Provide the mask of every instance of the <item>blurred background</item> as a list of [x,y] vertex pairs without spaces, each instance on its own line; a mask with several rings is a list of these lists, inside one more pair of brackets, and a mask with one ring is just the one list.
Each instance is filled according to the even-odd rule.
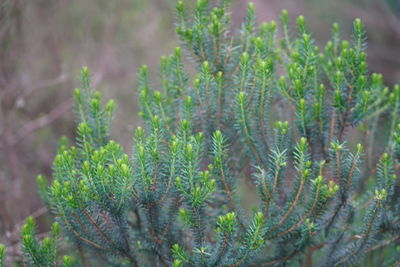
[[[61,135],[74,139],[74,122],[72,108],[72,90],[79,85],[79,71],[82,66],[87,66],[91,69],[93,86],[102,93],[105,99],[114,98],[118,104],[113,125],[112,137],[130,151],[132,130],[141,123],[137,115],[138,109],[136,101],[136,71],[143,63],[148,65],[154,77],[157,73],[159,58],[172,52],[173,48],[179,44],[174,32],[175,0],[121,0],[117,1],[101,0],[34,0],[0,0],[0,243],[11,245],[19,240],[18,227],[27,216],[32,215],[42,220],[41,227],[46,228],[45,219],[41,218],[46,212],[38,197],[35,178],[40,172],[51,178],[51,164]],[[299,15],[304,15],[315,37],[322,46],[330,37],[330,30],[332,22],[340,22],[344,38],[350,38],[353,20],[359,16],[366,25],[368,32],[368,59],[371,72],[383,73],[388,86],[400,82],[400,0],[254,0],[259,22],[277,20],[282,9],[287,9],[293,20]],[[245,14],[248,0],[233,0],[231,12],[234,24],[239,24]],[[195,2],[187,0],[188,5]]]

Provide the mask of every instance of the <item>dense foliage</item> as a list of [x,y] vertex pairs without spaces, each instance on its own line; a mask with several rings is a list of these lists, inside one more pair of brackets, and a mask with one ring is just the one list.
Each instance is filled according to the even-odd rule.
[[[110,100],[103,108],[100,93],[91,88],[88,68],[82,68],[82,89],[74,90],[78,122],[76,143],[72,146],[63,138],[53,165],[53,181],[50,186],[42,175],[38,177],[41,197],[57,221],[53,226],[50,236],[39,242],[35,235],[35,224],[30,218],[22,230],[24,260],[28,266],[91,265],[124,266],[294,266],[300,265],[331,266],[361,265],[366,258],[373,264],[399,265],[400,205],[399,183],[396,173],[399,165],[400,135],[399,113],[400,87],[386,88],[381,75],[369,73],[366,61],[366,32],[360,20],[354,20],[354,32],[351,41],[341,40],[339,25],[333,24],[332,37],[323,50],[318,47],[301,16],[297,18],[295,31],[291,26],[287,12],[282,11],[280,27],[274,22],[256,25],[254,4],[250,4],[246,18],[239,29],[232,29],[227,1],[219,1],[214,8],[205,0],[199,0],[191,17],[181,1],[177,5],[177,32],[184,48],[176,48],[172,56],[161,58],[160,81],[156,86],[150,83],[146,66],[140,69],[138,92],[144,126],[136,129],[132,155],[128,156],[118,144],[109,138],[114,102]],[[61,230],[77,249],[61,259],[57,254],[57,240]],[[197,74],[192,77],[185,66],[183,54],[193,63]],[[0,246],[0,259],[4,258],[4,248]]]

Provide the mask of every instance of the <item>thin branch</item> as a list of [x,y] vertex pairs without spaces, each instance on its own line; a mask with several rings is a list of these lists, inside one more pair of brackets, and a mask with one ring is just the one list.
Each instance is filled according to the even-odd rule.
[[70,99],[59,105],[49,113],[32,121],[28,123],[19,131],[17,133],[12,139],[11,144],[15,145],[31,134],[50,124],[62,116],[69,110],[71,109],[73,101]]

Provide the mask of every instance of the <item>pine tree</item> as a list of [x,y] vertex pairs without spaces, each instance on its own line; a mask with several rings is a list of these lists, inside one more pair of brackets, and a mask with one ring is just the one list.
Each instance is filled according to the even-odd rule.
[[[254,4],[249,4],[247,14],[240,28],[232,30],[227,0],[218,1],[213,7],[207,0],[198,0],[191,16],[181,0],[177,5],[177,33],[183,45],[170,56],[161,58],[159,83],[150,82],[147,66],[143,66],[138,73],[138,95],[144,127],[138,127],[134,135],[132,155],[127,155],[119,144],[109,138],[114,104],[113,100],[102,106],[101,95],[91,87],[88,68],[81,69],[82,89],[75,89],[75,110],[78,121],[76,140],[72,146],[63,138],[53,165],[53,181],[50,186],[42,175],[38,177],[40,194],[56,221],[49,236],[40,243],[36,239],[34,222],[29,218],[22,230],[24,260],[28,266],[78,266],[84,264],[112,266],[335,266],[361,265],[367,260],[373,265],[394,266],[399,264],[400,212],[399,180],[396,173],[400,162],[400,123],[399,118],[400,86],[385,87],[382,75],[369,73],[366,61],[366,29],[359,19],[355,19],[352,41],[342,40],[338,23],[332,26],[332,38],[322,50],[318,47],[302,16],[298,17],[293,29],[287,11],[282,11],[280,25],[275,22],[256,24]],[[61,228],[65,242],[71,243],[80,251],[60,259],[56,249]],[[186,68],[187,60],[193,63],[197,73],[194,77]],[[249,204],[243,199],[249,194],[259,196]],[[0,263],[3,259],[4,248],[0,246]],[[378,136],[385,140],[374,143]]]

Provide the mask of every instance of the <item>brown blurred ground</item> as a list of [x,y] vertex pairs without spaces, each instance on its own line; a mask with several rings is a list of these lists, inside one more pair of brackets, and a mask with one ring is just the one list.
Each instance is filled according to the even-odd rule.
[[[142,64],[148,64],[153,74],[157,74],[157,66],[160,55],[169,54],[178,43],[174,31],[174,0],[121,0],[117,1],[101,0],[35,0],[0,0],[0,243],[11,239],[16,224],[39,209],[38,216],[43,210],[38,198],[35,177],[39,172],[51,177],[51,164],[60,135],[66,135],[72,140],[74,135],[71,94],[73,88],[79,86],[78,74],[82,65],[90,66],[94,88],[101,91],[106,99],[115,98],[119,107],[115,115],[112,137],[124,145],[129,152],[132,129],[139,123],[135,95],[136,70]],[[400,81],[400,1],[394,0],[296,0],[253,0],[256,5],[257,14],[260,22],[278,19],[281,9],[286,8],[294,19],[300,14],[304,15],[315,38],[322,44],[330,37],[330,25],[334,22],[340,22],[345,38],[350,38],[353,18],[360,17],[367,24],[369,43],[368,53],[371,72],[382,72],[390,85]],[[248,1],[235,0],[233,6],[233,20],[237,25],[244,15]]]

